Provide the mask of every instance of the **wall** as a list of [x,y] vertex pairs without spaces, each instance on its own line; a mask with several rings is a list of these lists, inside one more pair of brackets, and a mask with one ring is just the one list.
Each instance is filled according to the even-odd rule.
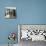
[[[8,41],[7,37],[10,31],[11,32],[16,32],[17,35],[18,30],[17,29],[17,25],[20,24],[46,24],[46,0],[0,0],[0,44],[4,44],[8,43]],[[7,6],[14,6],[18,9],[16,9],[17,14],[17,18],[15,19],[5,19],[4,16],[5,15],[4,12],[5,8],[3,8]],[[17,43],[17,40],[16,41]]]

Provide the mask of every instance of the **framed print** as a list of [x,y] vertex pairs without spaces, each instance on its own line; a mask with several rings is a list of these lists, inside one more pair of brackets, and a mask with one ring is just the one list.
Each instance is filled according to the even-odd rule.
[[16,18],[16,7],[5,7],[5,18],[13,19]]

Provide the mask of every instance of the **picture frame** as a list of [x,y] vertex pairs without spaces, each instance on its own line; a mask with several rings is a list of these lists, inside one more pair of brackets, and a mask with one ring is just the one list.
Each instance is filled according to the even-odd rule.
[[5,7],[5,18],[10,19],[15,19],[16,17],[16,7]]

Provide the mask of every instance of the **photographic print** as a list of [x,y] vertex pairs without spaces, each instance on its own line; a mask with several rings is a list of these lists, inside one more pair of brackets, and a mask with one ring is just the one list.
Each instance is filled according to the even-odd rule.
[[20,44],[20,46],[26,46],[28,43],[28,46],[29,46],[35,43],[39,43],[46,42],[46,25],[35,25],[25,24],[21,24],[19,25],[18,26],[18,40]]
[[13,19],[16,18],[16,7],[5,7],[5,18]]

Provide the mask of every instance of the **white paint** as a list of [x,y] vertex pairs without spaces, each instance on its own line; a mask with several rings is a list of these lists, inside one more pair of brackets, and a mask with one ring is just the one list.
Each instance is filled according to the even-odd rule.
[[5,18],[10,18],[10,15],[6,15]]
[[[45,40],[44,36],[42,35],[32,35],[32,41],[37,41],[40,40],[38,41]],[[30,37],[31,37],[31,36],[30,35]]]
[[13,46],[18,46],[18,44],[13,44]]
[[18,25],[18,43],[20,43],[20,25]]
[[7,9],[16,9],[16,7],[4,7]]
[[27,36],[28,32],[27,34],[28,30],[21,30],[22,34],[22,35],[21,39],[29,37]]

